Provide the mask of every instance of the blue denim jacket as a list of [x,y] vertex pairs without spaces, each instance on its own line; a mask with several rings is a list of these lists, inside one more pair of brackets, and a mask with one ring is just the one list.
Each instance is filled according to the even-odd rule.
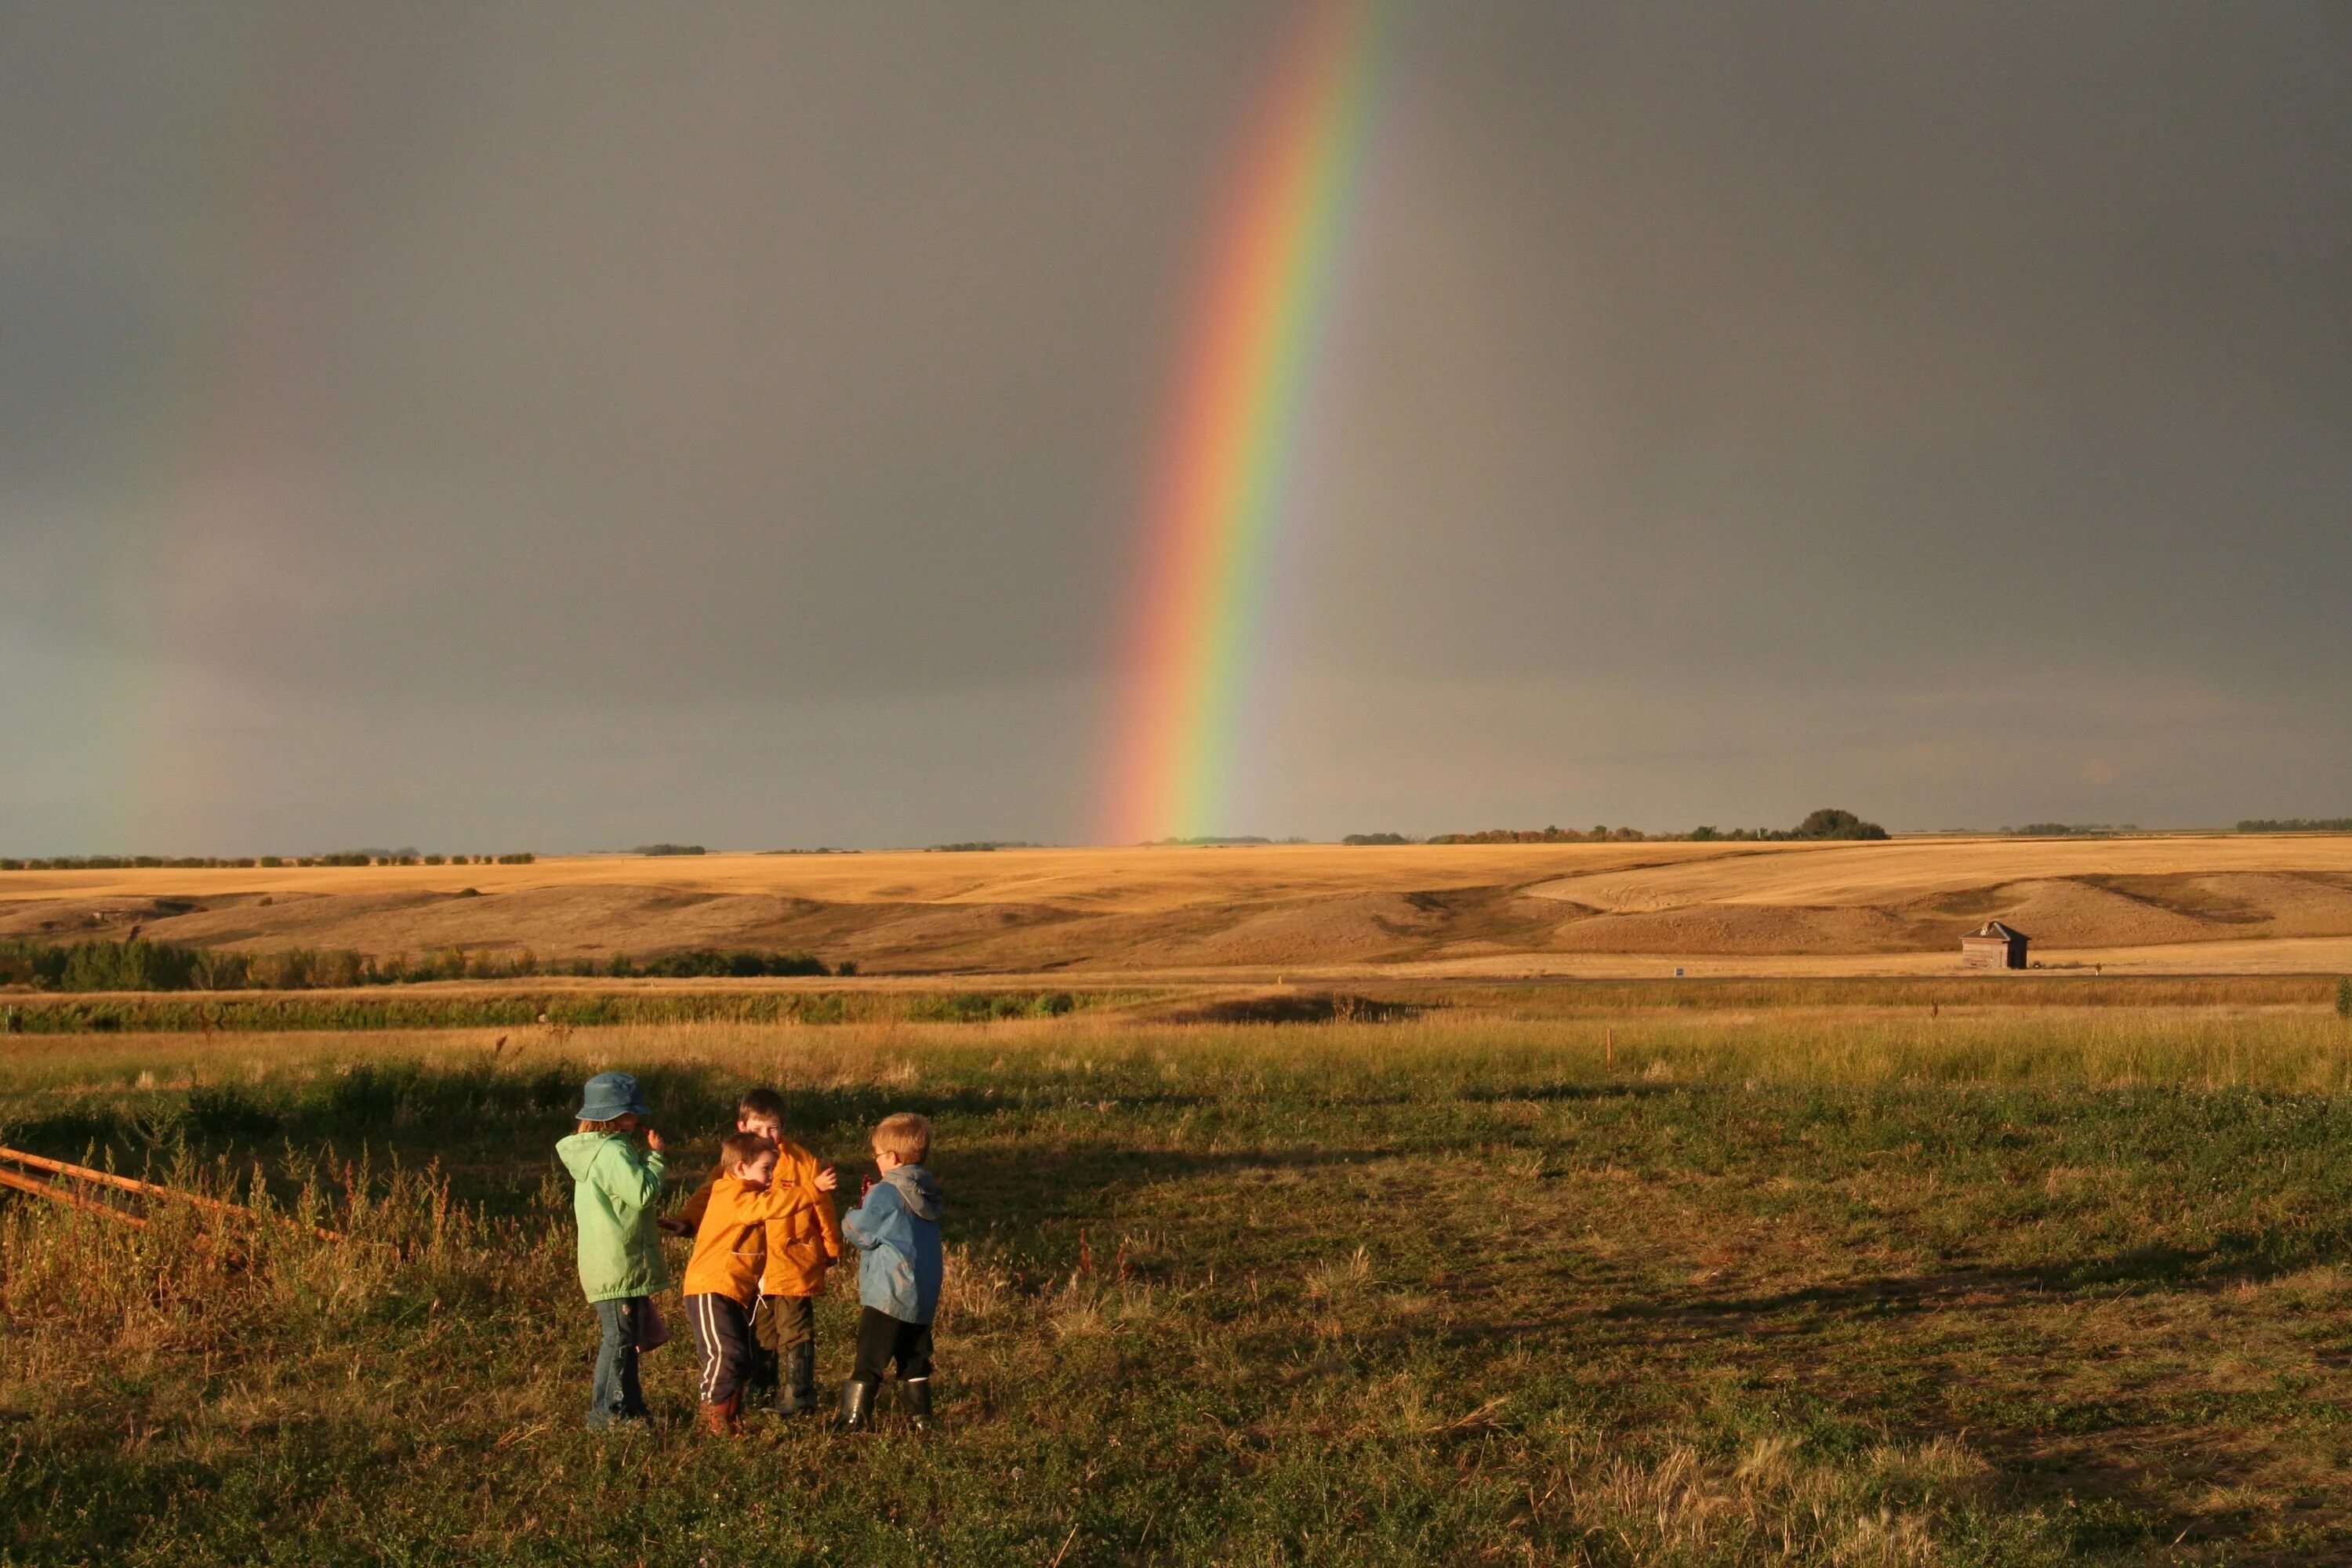
[[929,1323],[936,1314],[943,1269],[939,1218],[943,1205],[938,1182],[921,1166],[907,1165],[891,1170],[841,1222],[844,1237],[860,1249],[860,1303],[904,1322]]

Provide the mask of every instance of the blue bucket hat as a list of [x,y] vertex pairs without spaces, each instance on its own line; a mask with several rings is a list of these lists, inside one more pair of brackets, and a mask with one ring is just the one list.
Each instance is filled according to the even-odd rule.
[[635,1078],[626,1073],[614,1071],[600,1074],[591,1079],[584,1087],[583,1101],[576,1115],[576,1120],[594,1121],[611,1121],[631,1112],[644,1117],[651,1114]]

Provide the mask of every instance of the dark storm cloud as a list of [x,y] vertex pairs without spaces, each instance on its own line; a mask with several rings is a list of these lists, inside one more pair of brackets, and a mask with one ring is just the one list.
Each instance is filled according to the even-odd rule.
[[[99,848],[130,832],[234,841],[518,836],[549,847],[688,835],[737,843],[1082,835],[1147,459],[1212,186],[1286,25],[1278,8],[1234,6],[19,8],[0,15],[0,644],[12,671],[0,819],[21,847]],[[1832,796],[1911,825],[2053,816],[2188,820],[2347,809],[2343,618],[2352,450],[2352,21],[2340,6],[1428,6],[1405,14],[1316,420],[1313,470],[1243,829],[1320,832],[1511,820],[1772,820]],[[130,719],[95,694],[142,692]]]
[[[2037,659],[2125,644],[2167,663],[2192,656],[2272,674],[2340,647],[2326,568],[2345,563],[2340,499],[2352,477],[2352,111],[2338,90],[2347,29],[2341,10],[2267,10],[2241,30],[2208,11],[2036,9],[1947,21],[1919,10],[1708,14],[1654,8],[1447,40],[1423,140],[1405,154],[1441,205],[1405,237],[1364,332],[1393,341],[1396,369],[1443,363],[1464,395],[1467,430],[1370,402],[1366,450],[1465,446],[1469,463],[1397,464],[1425,478],[1433,511],[1461,491],[1458,469],[1476,465],[1450,539],[1405,525],[1384,543],[1445,563],[1510,559],[1492,594],[1441,594],[1443,639],[1506,671],[1542,663],[1570,618],[1536,613],[1566,598],[1589,638],[1571,642],[1581,670],[1711,659],[1738,649],[1937,668],[1985,647],[2030,668]],[[1433,323],[1402,303],[1410,297],[1473,300]]]

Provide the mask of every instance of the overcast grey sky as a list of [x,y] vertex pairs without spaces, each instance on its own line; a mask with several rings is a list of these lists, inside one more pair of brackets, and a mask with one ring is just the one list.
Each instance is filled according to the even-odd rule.
[[[1218,177],[1292,20],[1286,5],[0,5],[0,851],[248,853],[373,843],[561,850],[682,838],[740,847],[1085,837],[1093,823],[1149,465]],[[1886,5],[1453,5],[1404,8],[1314,417],[1316,457],[1233,831],[1308,835],[1507,826],[1781,823],[1830,803],[1902,826],[2352,814],[2352,7],[2333,4]]]

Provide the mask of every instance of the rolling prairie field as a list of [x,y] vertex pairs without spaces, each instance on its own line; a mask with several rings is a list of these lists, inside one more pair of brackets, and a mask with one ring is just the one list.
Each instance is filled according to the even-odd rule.
[[347,949],[379,956],[459,948],[562,961],[711,945],[809,951],[871,975],[1369,979],[1559,976],[1933,974],[1953,968],[1959,934],[1994,918],[2026,931],[2042,964],[2118,973],[2337,973],[2352,968],[2352,835],[2265,834],[2099,839],[1913,838],[1871,843],[1638,843],[1343,846],[563,858],[530,864],[0,872],[0,939],[119,935],[135,926],[152,940],[236,950]]
[[[341,1241],[157,1205],[146,1230],[24,1198],[0,1205],[2,1554],[7,1562],[693,1562],[731,1553],[794,1563],[2320,1563],[2350,1552],[2347,1223],[2352,1030],[2317,982],[2022,978],[1964,983],[1766,981],[1677,1001],[1659,987],[1469,985],[1331,997],[1317,1021],[1264,1022],[1272,991],[1133,996],[1047,1018],[47,1036],[0,1037],[0,1142],[225,1193],[346,1233]],[[634,1070],[672,1136],[675,1194],[703,1170],[740,1088],[781,1084],[796,1136],[853,1173],[869,1124],[897,1108],[933,1116],[950,1271],[939,1333],[940,1432],[848,1438],[768,1417],[734,1445],[692,1432],[694,1350],[683,1341],[646,1359],[655,1432],[607,1437],[580,1430],[594,1332],[572,1277],[570,1189],[551,1157],[588,1072]],[[843,1270],[820,1307],[820,1377],[845,1373],[856,1286]]]

